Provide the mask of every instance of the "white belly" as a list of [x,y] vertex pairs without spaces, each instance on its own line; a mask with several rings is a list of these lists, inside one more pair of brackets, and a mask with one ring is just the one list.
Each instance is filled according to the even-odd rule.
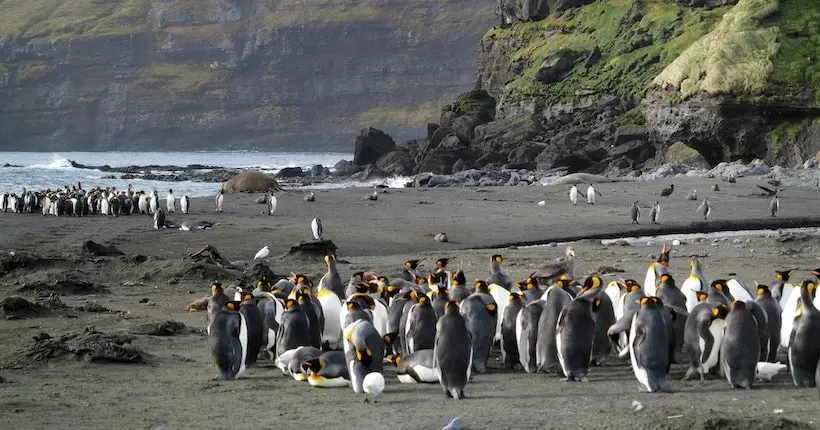
[[782,309],[781,318],[781,336],[780,345],[788,349],[791,334],[793,330],[794,320],[797,315],[797,311],[799,296],[799,291],[793,288],[788,300]]
[[731,279],[727,281],[727,285],[731,294],[735,300],[746,301],[752,301],[754,300],[749,292],[736,279]]
[[[701,372],[705,374],[709,372],[718,362],[720,348],[722,343],[725,321],[720,319],[715,319],[709,327],[709,331],[714,339],[712,348],[708,357],[701,365]],[[705,341],[701,338],[699,338],[699,343],[701,354],[701,358],[705,347]]]
[[633,319],[629,333],[628,346],[632,368],[638,382],[644,386],[647,390],[651,392],[651,388],[648,382],[648,375],[645,369],[639,367],[634,349],[634,342],[636,334],[637,316],[637,312]]
[[248,333],[247,324],[244,315],[240,314],[240,327],[239,338],[242,350],[241,363],[239,370],[235,376],[235,378],[239,378],[243,374],[246,369],[245,364],[247,358],[248,348]]
[[684,295],[686,299],[686,306],[687,312],[691,312],[694,307],[698,304],[698,300],[696,292],[688,288],[681,288],[681,290]]
[[331,378],[327,378],[317,375],[313,374],[313,375],[308,376],[307,380],[312,387],[330,388],[345,387],[349,386],[349,381],[341,377]]
[[656,288],[655,281],[656,281],[654,264],[652,264],[647,271],[643,287],[644,291],[647,296],[656,296]]

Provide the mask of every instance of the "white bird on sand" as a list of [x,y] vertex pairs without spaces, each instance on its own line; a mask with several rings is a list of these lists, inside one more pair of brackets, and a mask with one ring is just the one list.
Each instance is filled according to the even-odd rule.
[[764,362],[758,362],[756,366],[756,379],[765,379],[769,381],[781,371],[787,368],[787,365],[783,364],[779,362],[774,363]]
[[711,206],[708,197],[704,199],[703,203],[697,208],[696,213],[703,215],[704,219],[704,220],[708,220],[708,217],[711,213]]
[[577,205],[578,195],[578,189],[576,185],[573,185],[570,191],[569,196],[570,194],[570,199],[573,205]]
[[544,200],[537,202],[538,206],[545,207],[546,203],[546,201]]
[[769,208],[770,212],[770,217],[776,217],[779,210],[780,204],[779,199],[775,196],[773,196],[770,202]]
[[586,192],[587,199],[587,203],[590,204],[595,204],[595,199],[596,194],[601,195],[601,194],[594,189],[592,184],[589,184],[589,186]]
[[365,402],[368,403],[370,402],[370,396],[372,395],[373,399],[373,403],[376,403],[378,395],[383,391],[385,385],[385,381],[383,375],[378,372],[371,372],[364,377],[362,384],[363,389],[366,395],[365,398]]
[[321,240],[322,238],[322,230],[323,232],[321,221],[319,218],[314,218],[311,223],[311,227],[313,235],[314,240]]
[[266,245],[255,254],[254,260],[266,258],[269,254],[269,246]]

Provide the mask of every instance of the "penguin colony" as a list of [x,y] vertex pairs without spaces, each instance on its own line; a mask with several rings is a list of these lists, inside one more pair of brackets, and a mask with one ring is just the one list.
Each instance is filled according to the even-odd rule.
[[[629,363],[641,392],[670,392],[675,386],[669,375],[671,363],[689,361],[685,378],[724,377],[731,387],[750,389],[756,380],[769,379],[787,367],[796,387],[814,386],[820,358],[820,299],[817,295],[820,268],[811,272],[811,277],[797,285],[790,282],[793,271],[778,271],[771,283],[759,284],[753,289],[737,279],[706,280],[701,260],[692,259],[684,282],[678,286],[669,267],[671,248],[663,246],[660,257],[649,266],[643,283],[631,278],[606,282],[596,274],[577,279],[573,277],[575,252],[569,247],[564,258],[546,264],[518,283],[505,274],[502,255],[490,256],[488,278],[470,283],[462,269],[449,270],[447,258],[438,259],[430,272],[422,273],[419,260],[409,260],[391,278],[371,272],[356,272],[343,283],[333,254],[324,256],[326,272],[315,284],[307,275],[295,274],[284,280],[257,279],[255,286],[238,286],[231,294],[220,282],[213,282],[208,307],[208,342],[221,379],[237,379],[260,358],[272,360],[283,374],[314,387],[349,387],[365,396],[365,401],[376,401],[386,384],[384,368],[396,367],[396,383],[438,383],[447,397],[462,400],[472,379],[488,372],[491,350],[500,351],[502,367],[533,373],[554,373],[570,381],[587,381],[592,368],[616,356]],[[788,364],[777,363],[777,348],[787,351]]]
[[182,214],[188,214],[190,210],[190,199],[185,194],[178,199],[170,188],[162,201],[156,190],[146,191],[135,191],[130,184],[124,189],[95,187],[89,190],[82,189],[82,183],[75,185],[66,185],[62,188],[41,190],[28,190],[24,187],[20,194],[12,193],[0,193],[0,211],[21,213],[42,213],[42,215],[63,216],[77,216],[102,215],[114,217],[135,214],[155,215],[159,213],[168,214],[176,213],[178,208]]

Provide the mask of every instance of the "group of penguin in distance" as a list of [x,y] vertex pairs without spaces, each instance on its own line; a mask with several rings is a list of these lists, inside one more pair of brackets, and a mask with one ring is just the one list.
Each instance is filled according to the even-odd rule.
[[[570,257],[545,264],[521,282],[513,282],[504,270],[502,255],[491,256],[489,278],[468,284],[463,270],[448,271],[448,258],[440,258],[426,277],[418,271],[420,260],[409,260],[393,279],[370,272],[355,272],[345,284],[339,275],[334,254],[324,256],[326,272],[315,286],[307,275],[295,274],[275,282],[262,277],[253,288],[233,287],[233,293],[218,281],[213,283],[208,304],[208,343],[222,381],[238,378],[261,357],[273,360],[282,373],[315,387],[352,387],[354,392],[376,397],[385,387],[384,366],[395,366],[399,383],[440,383],[446,396],[461,400],[472,375],[486,373],[491,349],[499,348],[504,368],[558,374],[569,380],[586,381],[591,366],[600,366],[612,353],[629,360],[641,392],[670,391],[669,368],[683,353],[690,363],[685,379],[719,373],[733,387],[751,388],[757,378],[770,378],[788,366],[776,362],[778,346],[786,349],[792,380],[797,387],[815,386],[820,378],[820,297],[816,297],[820,269],[811,271],[813,277],[796,286],[790,282],[791,271],[780,271],[771,285],[757,284],[756,296],[738,279],[706,281],[700,260],[691,259],[689,276],[679,288],[669,270],[669,249],[664,245],[660,257],[649,266],[643,285],[633,279],[614,280],[606,284],[597,273],[575,281]],[[566,257],[575,256],[570,246]]]

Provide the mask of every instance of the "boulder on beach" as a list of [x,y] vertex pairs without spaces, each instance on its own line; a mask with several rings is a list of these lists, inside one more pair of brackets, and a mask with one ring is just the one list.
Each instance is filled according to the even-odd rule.
[[222,184],[223,191],[227,193],[244,192],[258,192],[281,191],[279,184],[275,179],[259,171],[248,171],[237,175]]
[[361,130],[360,136],[356,136],[354,152],[354,164],[361,166],[375,163],[379,157],[395,150],[396,146],[393,138],[381,130],[370,127]]

